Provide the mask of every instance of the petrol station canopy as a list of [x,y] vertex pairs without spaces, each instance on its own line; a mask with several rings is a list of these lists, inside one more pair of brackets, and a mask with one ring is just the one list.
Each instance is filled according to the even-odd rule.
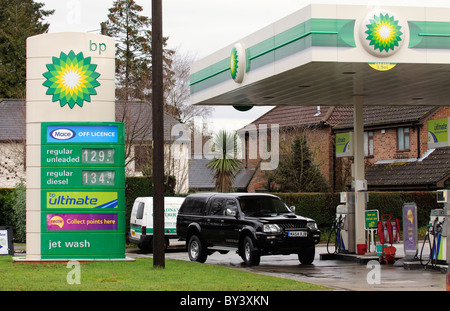
[[448,105],[447,99],[450,95],[450,8],[442,8],[389,6],[375,7],[347,5],[312,4],[191,65],[191,104],[244,106],[307,105],[353,105],[355,97],[362,98],[364,105],[429,105],[433,106]]

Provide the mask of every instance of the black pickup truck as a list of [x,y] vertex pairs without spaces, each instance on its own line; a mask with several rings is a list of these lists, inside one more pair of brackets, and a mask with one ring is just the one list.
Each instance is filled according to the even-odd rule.
[[180,238],[187,241],[188,254],[191,261],[205,262],[208,255],[216,251],[224,254],[233,249],[240,255],[247,265],[259,265],[260,257],[264,255],[287,254],[298,254],[299,261],[303,264],[312,264],[315,254],[315,245],[320,241],[320,232],[315,221],[309,218],[296,215],[279,197],[267,194],[233,193],[203,193],[189,195],[184,201],[180,208],[177,218],[177,232]]

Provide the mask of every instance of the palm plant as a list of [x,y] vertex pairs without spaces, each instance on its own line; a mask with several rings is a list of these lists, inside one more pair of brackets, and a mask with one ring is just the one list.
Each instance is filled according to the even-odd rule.
[[230,192],[235,178],[241,167],[241,161],[236,158],[237,154],[237,137],[236,133],[232,134],[222,129],[215,137],[213,143],[217,156],[208,163],[207,167],[211,169],[215,172],[214,179],[215,177],[215,190],[219,192]]

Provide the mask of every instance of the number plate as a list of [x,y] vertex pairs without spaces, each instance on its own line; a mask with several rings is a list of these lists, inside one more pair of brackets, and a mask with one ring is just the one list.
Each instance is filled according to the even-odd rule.
[[288,237],[307,237],[307,231],[288,231]]

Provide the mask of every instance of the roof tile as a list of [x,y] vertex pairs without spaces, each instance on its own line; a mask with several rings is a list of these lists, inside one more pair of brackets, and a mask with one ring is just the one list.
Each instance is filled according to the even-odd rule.
[[392,186],[401,185],[412,186],[427,185],[433,187],[435,187],[438,182],[444,180],[450,176],[450,147],[437,148],[421,161],[409,162],[397,162],[380,164],[376,164],[370,167],[366,173],[366,177],[369,186]]

